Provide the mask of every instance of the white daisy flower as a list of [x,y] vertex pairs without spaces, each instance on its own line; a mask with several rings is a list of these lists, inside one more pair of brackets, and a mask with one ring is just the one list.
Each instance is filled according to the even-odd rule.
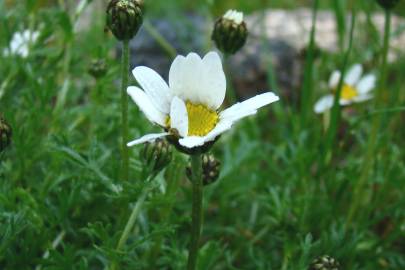
[[243,21],[243,13],[236,10],[229,10],[224,14],[223,18],[230,20],[237,24],[241,24]]
[[177,56],[171,66],[169,73],[169,85],[165,82],[159,74],[147,67],[141,66],[134,69],[133,74],[140,85],[143,89],[133,86],[128,87],[127,92],[145,115],[149,121],[164,128],[166,132],[146,135],[127,144],[129,147],[170,135],[174,135],[179,145],[184,148],[189,149],[201,146],[208,142],[212,142],[220,135],[231,128],[234,123],[247,116],[255,114],[259,108],[279,100],[278,96],[271,92],[264,93],[220,111],[220,107],[224,101],[226,89],[226,80],[219,55],[215,52],[210,52],[201,59],[196,53],[191,53],[186,56]]
[[4,49],[4,55],[7,56],[14,55],[18,55],[24,58],[26,58],[27,57],[29,53],[30,45],[36,42],[39,36],[39,32],[37,31],[24,30],[23,32],[18,32],[14,33],[10,43],[9,48]]
[[[368,74],[362,77],[363,70],[362,65],[358,64],[352,66],[345,77],[343,86],[341,92],[339,103],[342,106],[351,105],[349,104],[363,102],[372,98],[373,96],[370,92],[375,88],[376,80],[376,76],[373,74]],[[334,94],[332,93],[323,97],[317,101],[314,107],[314,111],[317,113],[322,113],[332,108],[334,101]],[[334,71],[330,78],[329,87],[334,93],[338,86],[341,76],[340,71]]]

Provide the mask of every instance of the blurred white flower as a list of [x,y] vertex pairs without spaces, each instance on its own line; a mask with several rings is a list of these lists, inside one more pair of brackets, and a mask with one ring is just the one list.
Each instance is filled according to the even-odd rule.
[[[372,98],[373,96],[370,92],[375,88],[376,78],[375,74],[368,74],[362,77],[363,70],[362,65],[356,64],[350,68],[346,76],[345,75],[343,86],[341,92],[339,103],[342,106],[349,105],[355,103],[363,102]],[[316,103],[313,110],[317,113],[322,113],[332,108],[334,101],[334,94],[329,94],[319,99]],[[334,92],[336,91],[341,77],[340,71],[334,71],[330,78],[329,84],[329,88]]]
[[127,87],[128,93],[150,121],[164,128],[166,132],[146,135],[127,144],[130,146],[155,140],[158,138],[173,135],[177,138],[180,145],[188,149],[201,146],[208,142],[215,140],[217,136],[230,129],[235,122],[247,116],[255,114],[259,108],[279,100],[278,96],[271,92],[263,93],[219,112],[219,108],[224,101],[226,89],[226,80],[219,55],[215,52],[210,52],[201,59],[196,53],[191,53],[186,56],[177,56],[171,66],[169,73],[169,85],[163,80],[161,76],[151,69],[143,66],[137,67],[132,71],[143,90],[134,86]]
[[236,10],[229,10],[224,14],[223,18],[230,20],[237,24],[241,24],[243,21],[243,13]]
[[18,55],[24,58],[28,57],[30,46],[36,42],[39,36],[39,32],[37,31],[24,30],[23,32],[18,32],[14,33],[10,43],[9,48],[4,49],[4,55],[7,56],[14,55]]

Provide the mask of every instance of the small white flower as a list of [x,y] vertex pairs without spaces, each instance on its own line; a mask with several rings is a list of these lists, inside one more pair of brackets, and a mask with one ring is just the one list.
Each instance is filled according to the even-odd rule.
[[163,80],[161,76],[151,69],[143,66],[137,67],[133,70],[133,74],[143,90],[134,86],[128,87],[127,92],[149,120],[165,129],[167,132],[146,135],[127,144],[129,146],[152,141],[158,138],[173,135],[178,136],[180,145],[187,148],[192,148],[201,146],[208,142],[215,140],[217,136],[230,129],[235,122],[247,116],[255,114],[259,108],[279,100],[278,96],[271,92],[263,93],[219,112],[219,108],[224,101],[226,89],[226,80],[219,55],[215,52],[210,52],[201,59],[196,53],[191,53],[186,56],[177,56],[171,66],[169,73],[169,85]]
[[25,30],[22,32],[18,32],[14,33],[10,43],[9,48],[4,49],[4,54],[5,56],[9,56],[13,54],[18,55],[24,58],[28,57],[30,46],[31,45],[36,42],[39,36],[39,32],[38,31],[32,32],[29,30]]
[[224,14],[223,18],[230,20],[239,25],[240,24],[243,22],[243,13],[235,10],[229,10]]
[[[360,64],[355,64],[357,65],[352,66],[345,77],[343,85],[341,92],[339,103],[342,106],[351,105],[349,104],[363,102],[372,98],[373,96],[370,92],[375,88],[376,80],[376,76],[373,74],[368,74],[362,77],[363,69]],[[314,107],[314,111],[317,113],[322,113],[332,108],[334,101],[334,94],[330,94],[323,97],[317,101]],[[329,87],[334,93],[338,86],[342,74],[338,71],[334,71],[331,76],[329,82]]]

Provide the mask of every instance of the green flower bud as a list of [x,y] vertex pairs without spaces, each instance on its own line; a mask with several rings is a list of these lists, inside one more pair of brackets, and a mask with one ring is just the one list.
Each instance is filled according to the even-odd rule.
[[243,20],[243,13],[233,10],[229,10],[225,15],[220,18],[216,21],[212,35],[212,39],[215,43],[217,47],[221,51],[226,54],[233,54],[243,47],[246,42],[248,33],[247,29],[246,24]]
[[311,264],[309,270],[338,270],[340,269],[340,265],[338,261],[337,261],[333,258],[327,255],[324,255],[314,260]]
[[[204,185],[208,185],[215,182],[218,178],[220,173],[220,165],[221,165],[220,161],[215,158],[214,155],[210,154],[204,154],[201,156],[202,160],[202,171],[203,183]],[[187,165],[186,172],[187,176],[191,181],[192,177],[192,169],[190,164],[188,167]]]
[[107,72],[107,66],[104,60],[102,59],[95,59],[91,61],[88,71],[90,75],[94,77],[96,79],[100,79],[98,78],[104,77]]
[[377,0],[378,4],[382,7],[386,9],[392,9],[398,4],[399,0]]
[[11,143],[12,133],[12,129],[4,119],[4,118],[0,116],[0,153],[4,151]]
[[172,158],[172,148],[166,140],[162,139],[158,139],[154,142],[150,143],[145,143],[144,148],[141,150],[140,157],[143,161],[151,173],[157,174],[169,164]]
[[119,40],[123,41],[125,40],[129,40],[135,36],[143,22],[143,0],[111,0],[107,8],[107,26],[115,36]]

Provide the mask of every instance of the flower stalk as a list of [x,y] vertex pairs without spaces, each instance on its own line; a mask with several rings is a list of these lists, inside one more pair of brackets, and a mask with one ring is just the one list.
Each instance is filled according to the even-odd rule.
[[188,270],[192,270],[196,269],[198,254],[199,247],[199,243],[201,232],[203,215],[202,211],[203,197],[202,167],[201,154],[191,155],[192,177],[192,190],[193,194],[192,205],[192,215],[191,238],[191,242],[189,248],[188,260],[187,267]]
[[121,77],[122,81],[121,86],[121,99],[122,121],[122,177],[124,181],[129,181],[129,150],[127,146],[128,138],[128,96],[126,92],[126,89],[128,85],[129,56],[130,52],[129,51],[129,40],[125,40],[121,43],[123,44],[122,57],[122,64]]
[[[382,114],[376,114],[373,119],[371,132],[367,146],[368,146],[365,159],[364,165],[361,172],[359,180],[355,184],[353,192],[353,202],[350,207],[349,212],[346,223],[346,226],[349,226],[359,207],[361,203],[363,189],[373,165],[374,160],[375,156],[376,145],[378,136],[378,132],[381,124],[382,118]],[[385,89],[387,77],[387,66],[388,52],[390,43],[391,23],[391,13],[390,9],[385,9],[385,27],[384,32],[383,51],[379,84],[376,91],[375,106],[379,108],[383,99],[383,89]]]

